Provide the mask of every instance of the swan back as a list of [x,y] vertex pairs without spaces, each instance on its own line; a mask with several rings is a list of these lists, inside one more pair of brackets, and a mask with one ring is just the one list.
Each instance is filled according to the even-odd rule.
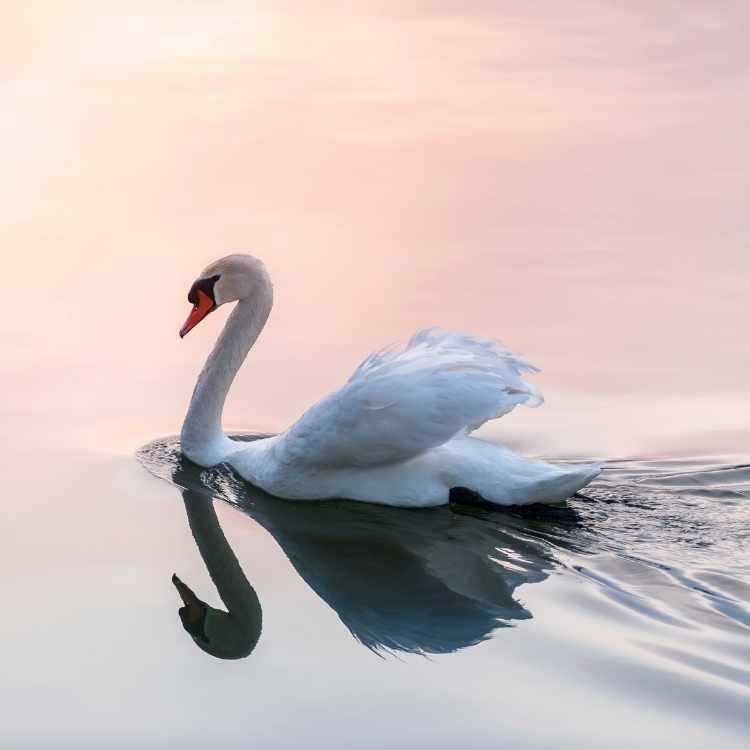
[[405,345],[381,350],[364,360],[344,386],[315,405],[280,440],[284,460],[326,466],[369,466],[407,460],[444,443],[462,432],[470,432],[488,420],[502,416],[519,404],[537,406],[544,400],[536,387],[520,378],[523,373],[539,371],[535,367],[497,342],[477,339],[466,333],[452,333],[433,328],[419,331]]

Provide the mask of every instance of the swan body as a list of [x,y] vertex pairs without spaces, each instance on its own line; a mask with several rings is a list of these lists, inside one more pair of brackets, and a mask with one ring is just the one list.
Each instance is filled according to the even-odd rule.
[[248,443],[231,440],[221,429],[221,413],[230,385],[270,314],[273,298],[271,281],[261,261],[248,255],[231,255],[207,267],[193,285],[188,298],[195,305],[181,332],[182,337],[218,305],[238,301],[197,381],[181,434],[182,450],[189,459],[206,468],[226,461],[245,479],[272,494],[288,499],[311,500],[337,497],[412,508],[447,504],[452,488],[464,488],[495,504],[507,505],[562,501],[598,475],[599,466],[562,467],[520,456],[499,445],[471,437],[469,433],[488,420],[502,416],[520,404],[537,407],[543,399],[535,387],[520,377],[537,369],[496,342],[433,329],[419,331],[405,346],[383,350],[365,359],[345,385],[310,408],[293,426],[280,435]]

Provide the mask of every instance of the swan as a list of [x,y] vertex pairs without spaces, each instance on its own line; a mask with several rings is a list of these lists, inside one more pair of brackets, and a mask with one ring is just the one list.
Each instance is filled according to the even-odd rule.
[[250,255],[236,254],[223,257],[206,267],[189,289],[188,300],[193,306],[179,333],[182,338],[220,305],[237,302],[197,380],[180,434],[183,453],[198,466],[209,467],[225,462],[249,482],[278,497],[297,500],[318,500],[336,497],[403,507],[424,507],[448,504],[453,491],[467,492],[495,505],[517,505],[558,502],[576,493],[600,472],[598,465],[558,466],[517,455],[501,445],[471,437],[469,433],[485,422],[504,415],[520,404],[537,407],[543,400],[536,387],[521,379],[521,375],[538,369],[498,343],[436,329],[420,330],[403,346],[381,350],[367,357],[343,386],[311,407],[295,424],[281,434],[248,443],[230,439],[222,430],[221,419],[225,398],[238,371],[264,327],[273,305],[273,285],[262,261]]

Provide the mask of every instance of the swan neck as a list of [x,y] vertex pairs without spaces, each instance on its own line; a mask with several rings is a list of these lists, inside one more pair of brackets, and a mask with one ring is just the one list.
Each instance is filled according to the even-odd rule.
[[261,608],[256,592],[246,577],[219,524],[212,499],[189,491],[182,491],[190,528],[202,558],[221,599],[230,615],[247,627],[254,627],[259,623],[261,616]]
[[248,353],[260,334],[267,321],[272,305],[272,291],[269,284],[250,299],[243,299],[238,302],[229,317],[197,380],[181,433],[181,443],[183,451],[188,457],[202,465],[211,465],[223,461],[223,450],[228,439],[224,436],[222,428],[222,414],[226,398],[233,381]]

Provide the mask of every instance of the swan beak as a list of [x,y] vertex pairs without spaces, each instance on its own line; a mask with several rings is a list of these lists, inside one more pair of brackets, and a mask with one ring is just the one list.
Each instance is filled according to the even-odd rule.
[[200,322],[211,312],[217,307],[214,300],[202,290],[197,290],[198,299],[185,322],[179,332],[180,338],[182,338]]
[[205,613],[205,605],[185,583],[181,581],[175,573],[172,577],[172,582],[177,590],[185,606],[183,609],[187,611],[183,614],[181,611],[180,615],[191,621],[201,616]]

